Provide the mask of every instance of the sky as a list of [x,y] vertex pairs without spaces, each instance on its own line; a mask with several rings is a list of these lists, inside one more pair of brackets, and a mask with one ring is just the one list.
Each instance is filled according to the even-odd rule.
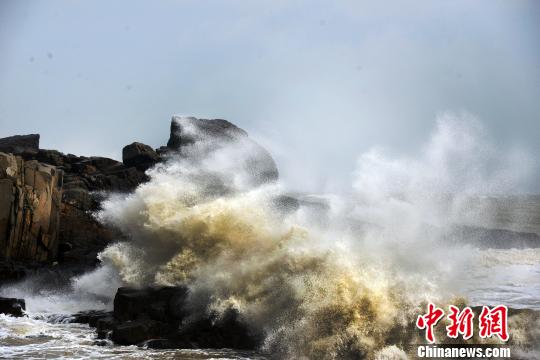
[[[380,1],[132,1],[59,1],[0,0],[0,137],[18,134],[41,133],[41,147],[82,155],[98,155],[121,159],[121,147],[136,140],[158,148],[167,142],[171,115],[191,115],[204,118],[223,118],[235,123],[270,150],[277,162],[283,179],[292,187],[306,191],[333,190],[350,185],[359,156],[375,146],[387,149],[390,153],[415,155],[434,129],[438,115],[449,112],[473,114],[484,126],[495,144],[503,150],[518,147],[531,155],[536,165],[540,165],[540,2],[532,0]],[[522,190],[540,192],[540,172],[536,170]]]

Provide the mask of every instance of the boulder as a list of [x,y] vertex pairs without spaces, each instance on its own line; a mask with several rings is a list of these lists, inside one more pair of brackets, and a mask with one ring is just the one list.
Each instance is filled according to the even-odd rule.
[[37,153],[39,149],[40,134],[30,134],[28,135],[17,135],[4,138],[0,138],[0,152],[13,153],[13,154],[32,153]]
[[219,315],[213,313],[194,317],[187,311],[188,288],[184,287],[151,287],[138,289],[122,287],[118,289],[114,302],[113,321],[106,317],[100,319],[97,326],[98,334],[101,338],[111,329],[111,338],[115,343],[125,345],[140,344],[148,347],[163,348],[221,348],[254,349],[262,342],[262,335],[254,333],[243,323],[234,309],[230,309]]
[[174,116],[171,121],[170,136],[166,146],[170,149],[178,150],[184,146],[198,142],[206,138],[219,142],[224,141],[233,141],[240,137],[246,137],[249,135],[243,130],[226,120],[220,119],[200,119],[193,117],[188,117]]
[[25,299],[9,298],[4,298],[0,297],[0,313],[16,317],[20,317],[24,316],[25,304]]
[[148,319],[144,320],[136,320],[123,322],[114,326],[112,331],[111,338],[116,344],[123,345],[134,345],[142,343],[147,340],[159,337],[163,334],[167,333],[169,329],[168,325],[165,323],[153,320]]
[[114,300],[114,318],[120,321],[134,320],[142,318],[150,318],[156,320],[163,321],[182,320],[185,314],[182,311],[182,307],[189,291],[184,287],[152,287],[140,289],[122,287],[117,290]]
[[169,334],[170,339],[177,343],[177,347],[214,348],[228,348],[250,350],[257,349],[264,339],[263,335],[252,330],[240,319],[237,310],[233,309],[228,309],[222,315],[211,314],[204,318],[193,321],[181,326],[177,332],[173,334]]
[[131,144],[124,147],[122,151],[122,159],[124,164],[129,167],[136,167],[139,171],[144,171],[156,164],[160,160],[160,156],[149,146],[139,142],[135,142]]
[[171,123],[171,131],[167,146],[169,153],[176,153],[184,157],[191,157],[194,161],[196,156],[206,156],[213,152],[231,151],[227,156],[231,161],[230,165],[233,169],[246,175],[246,180],[250,186],[256,186],[278,180],[279,175],[276,164],[267,150],[248,137],[246,132],[226,120],[220,119],[200,119],[193,117],[183,117],[173,116]]

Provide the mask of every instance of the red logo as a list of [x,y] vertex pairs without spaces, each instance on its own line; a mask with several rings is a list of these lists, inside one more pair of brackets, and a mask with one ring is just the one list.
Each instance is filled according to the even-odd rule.
[[473,322],[474,314],[471,308],[467,307],[460,312],[458,308],[453,305],[449,306],[450,314],[446,317],[450,320],[450,325],[446,327],[447,332],[447,336],[451,338],[457,338],[458,334],[462,334],[465,341],[473,336]]
[[[491,309],[484,305],[478,321],[479,333],[480,338],[488,338],[495,335],[499,337],[502,341],[507,341],[509,337],[507,322],[507,307],[502,304]],[[457,338],[460,334],[464,340],[472,338],[474,331],[473,318],[474,320],[474,313],[470,307],[466,307],[461,311],[456,306],[450,305],[447,317],[449,324],[446,328],[448,338]],[[444,317],[445,313],[443,309],[437,307],[433,304],[429,302],[427,314],[417,317],[416,326],[420,329],[425,331],[425,338],[430,343],[435,343],[434,328],[440,320]]]
[[417,320],[416,325],[419,329],[426,329],[425,337],[427,341],[431,343],[435,342],[433,330],[434,327],[438,322],[444,315],[444,311],[441,309],[436,307],[431,302],[428,306],[428,313],[423,316],[419,316]]
[[507,325],[507,307],[503,305],[500,305],[492,309],[487,308],[489,307],[484,306],[479,318],[480,337],[484,338],[488,338],[496,334],[502,341],[507,341],[509,337]]

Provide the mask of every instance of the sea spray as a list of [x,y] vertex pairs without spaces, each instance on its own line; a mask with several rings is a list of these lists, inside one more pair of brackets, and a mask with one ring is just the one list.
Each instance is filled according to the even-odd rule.
[[[524,173],[527,162],[517,151],[503,156],[484,141],[481,126],[469,118],[459,120],[446,115],[439,119],[437,128],[420,156],[413,158],[394,158],[376,149],[360,156],[354,190],[347,196],[323,194],[289,196],[280,182],[264,181],[253,169],[253,145],[232,135],[219,142],[189,126],[189,121],[178,120],[193,140],[176,153],[170,153],[167,161],[149,170],[150,181],[128,195],[113,194],[104,202],[97,218],[118,228],[128,237],[128,241],[111,244],[99,256],[102,264],[94,271],[72,279],[71,288],[51,301],[64,306],[62,299],[86,305],[110,306],[115,289],[121,285],[186,285],[191,290],[187,306],[192,320],[236,308],[241,319],[256,332],[265,334],[262,349],[279,357],[341,358],[365,356],[378,359],[404,358],[407,345],[415,342],[420,332],[412,325],[424,302],[429,300],[445,304],[461,294],[461,284],[477,261],[476,254],[465,245],[453,246],[452,231],[456,225],[490,225],[493,220],[493,209],[478,200],[478,193],[511,191]],[[22,287],[3,289],[4,294],[17,292],[17,296],[28,297]]]
[[208,146],[209,140],[200,135],[182,154],[172,155],[168,161],[149,171],[152,180],[126,197],[113,197],[104,202],[99,218],[118,227],[131,238],[129,242],[110,246],[99,256],[116,268],[125,284],[138,286],[154,284],[190,286],[189,307],[193,316],[203,316],[210,311],[219,313],[231,307],[237,309],[246,323],[267,336],[263,347],[271,353],[280,353],[291,357],[336,358],[358,355],[372,356],[389,345],[405,345],[413,336],[406,333],[422,301],[448,301],[455,293],[451,285],[462,273],[458,269],[466,269],[470,259],[457,249],[444,245],[443,239],[449,228],[464,221],[477,223],[491,214],[476,211],[473,196],[482,191],[505,191],[514,181],[504,167],[493,167],[493,151],[482,139],[480,126],[445,116],[439,120],[438,127],[420,160],[402,159],[390,160],[374,151],[360,157],[354,195],[345,200],[330,196],[321,196],[315,201],[300,197],[299,207],[294,211],[282,211],[274,204],[283,194],[282,186],[276,183],[248,187],[250,173],[238,167],[246,153],[237,141]]

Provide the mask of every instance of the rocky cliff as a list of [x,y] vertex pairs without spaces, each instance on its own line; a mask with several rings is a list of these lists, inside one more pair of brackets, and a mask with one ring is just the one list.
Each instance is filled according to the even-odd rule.
[[113,192],[128,193],[147,180],[148,176],[145,171],[172,156],[190,157],[189,146],[197,146],[219,151],[221,145],[235,141],[242,144],[252,155],[248,161],[239,165],[250,169],[253,185],[276,180],[278,176],[277,167],[268,152],[249,138],[246,132],[225,120],[219,119],[209,120],[190,117],[172,117],[170,137],[166,145],[156,149],[137,141],[124,147],[122,153],[122,162],[109,158],[80,156],[39,148],[40,136],[36,134],[11,136],[0,140],[0,213],[0,281],[21,278],[29,269],[30,264],[68,264],[83,270],[96,264],[98,252],[113,240],[121,238],[122,234],[101,224],[93,217],[93,213],[99,209],[101,200]]
[[25,161],[20,156],[0,152],[0,256],[6,259],[31,260],[38,261],[50,261],[55,259],[57,255],[62,181],[62,172],[53,166],[33,160]]

